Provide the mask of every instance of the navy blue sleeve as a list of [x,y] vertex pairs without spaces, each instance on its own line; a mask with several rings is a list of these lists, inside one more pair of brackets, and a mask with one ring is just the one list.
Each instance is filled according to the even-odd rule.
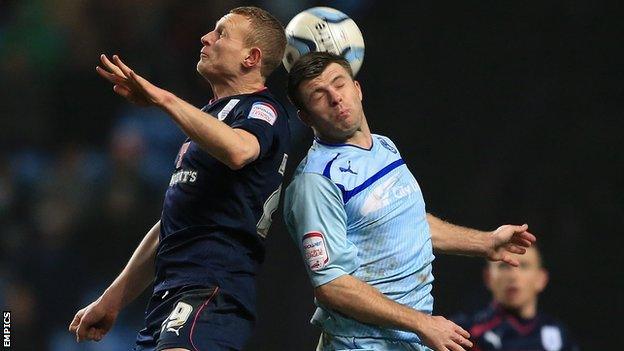
[[278,118],[285,118],[276,103],[265,99],[259,99],[249,104],[243,111],[242,116],[232,123],[231,127],[242,129],[254,135],[258,140],[260,147],[260,151],[259,158],[264,157],[271,148],[274,137],[276,125]]

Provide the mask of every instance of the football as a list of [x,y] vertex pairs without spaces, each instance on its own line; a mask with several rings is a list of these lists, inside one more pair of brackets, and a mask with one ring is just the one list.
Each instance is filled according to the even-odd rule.
[[354,75],[360,70],[364,56],[364,41],[361,31],[353,20],[341,11],[327,7],[314,7],[297,14],[288,24],[285,29],[287,44],[283,60],[284,67],[289,71],[297,59],[302,55],[311,51],[324,51],[343,56],[349,62]]

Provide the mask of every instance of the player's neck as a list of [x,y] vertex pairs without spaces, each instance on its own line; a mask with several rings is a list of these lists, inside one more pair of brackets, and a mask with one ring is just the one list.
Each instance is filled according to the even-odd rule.
[[329,135],[321,133],[318,129],[312,128],[314,129],[315,137],[322,142],[329,144],[347,144],[357,146],[361,148],[370,150],[372,146],[372,136],[365,117],[364,117],[362,122],[358,129],[354,133],[349,136],[343,137],[333,137]]
[[495,303],[498,307],[507,313],[515,316],[525,320],[533,319],[537,314],[537,300],[533,303],[528,303],[523,306],[515,308],[507,307],[501,304]]
[[370,149],[372,145],[372,139],[370,130],[367,123],[366,118],[364,118],[361,126],[352,136],[347,139],[344,143],[354,145],[366,149]]
[[232,77],[222,81],[210,82],[215,99],[218,99],[230,96],[256,92],[265,88],[265,80],[257,77],[242,76],[240,77]]
[[537,303],[535,302],[536,303],[531,303],[524,306],[520,308],[517,312],[518,312],[518,316],[524,319],[531,319],[535,317],[537,313]]

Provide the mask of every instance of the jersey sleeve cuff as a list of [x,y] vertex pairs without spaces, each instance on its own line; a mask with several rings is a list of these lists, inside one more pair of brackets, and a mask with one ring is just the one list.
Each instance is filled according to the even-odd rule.
[[311,272],[310,277],[313,287],[315,288],[328,283],[344,275],[350,274],[341,269],[337,267],[325,269],[321,272]]
[[255,136],[258,141],[260,148],[259,157],[264,156],[270,148],[272,139],[271,127],[273,127],[266,122],[259,120],[247,120],[246,123],[241,124],[232,126],[232,128],[242,129],[250,133]]

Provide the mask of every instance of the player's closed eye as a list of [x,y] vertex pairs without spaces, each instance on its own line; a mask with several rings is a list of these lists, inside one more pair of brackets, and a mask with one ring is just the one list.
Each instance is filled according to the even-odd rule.
[[312,93],[310,96],[310,101],[318,102],[324,95],[322,91],[318,90],[317,90],[313,92]]
[[344,87],[346,83],[344,79],[341,78],[334,81],[334,87],[339,88],[340,88]]
[[526,262],[520,262],[520,266],[519,267],[524,270],[531,269],[532,267],[532,265],[530,263]]
[[513,267],[512,266],[504,262],[500,262],[496,264],[496,265],[499,270],[508,270]]

